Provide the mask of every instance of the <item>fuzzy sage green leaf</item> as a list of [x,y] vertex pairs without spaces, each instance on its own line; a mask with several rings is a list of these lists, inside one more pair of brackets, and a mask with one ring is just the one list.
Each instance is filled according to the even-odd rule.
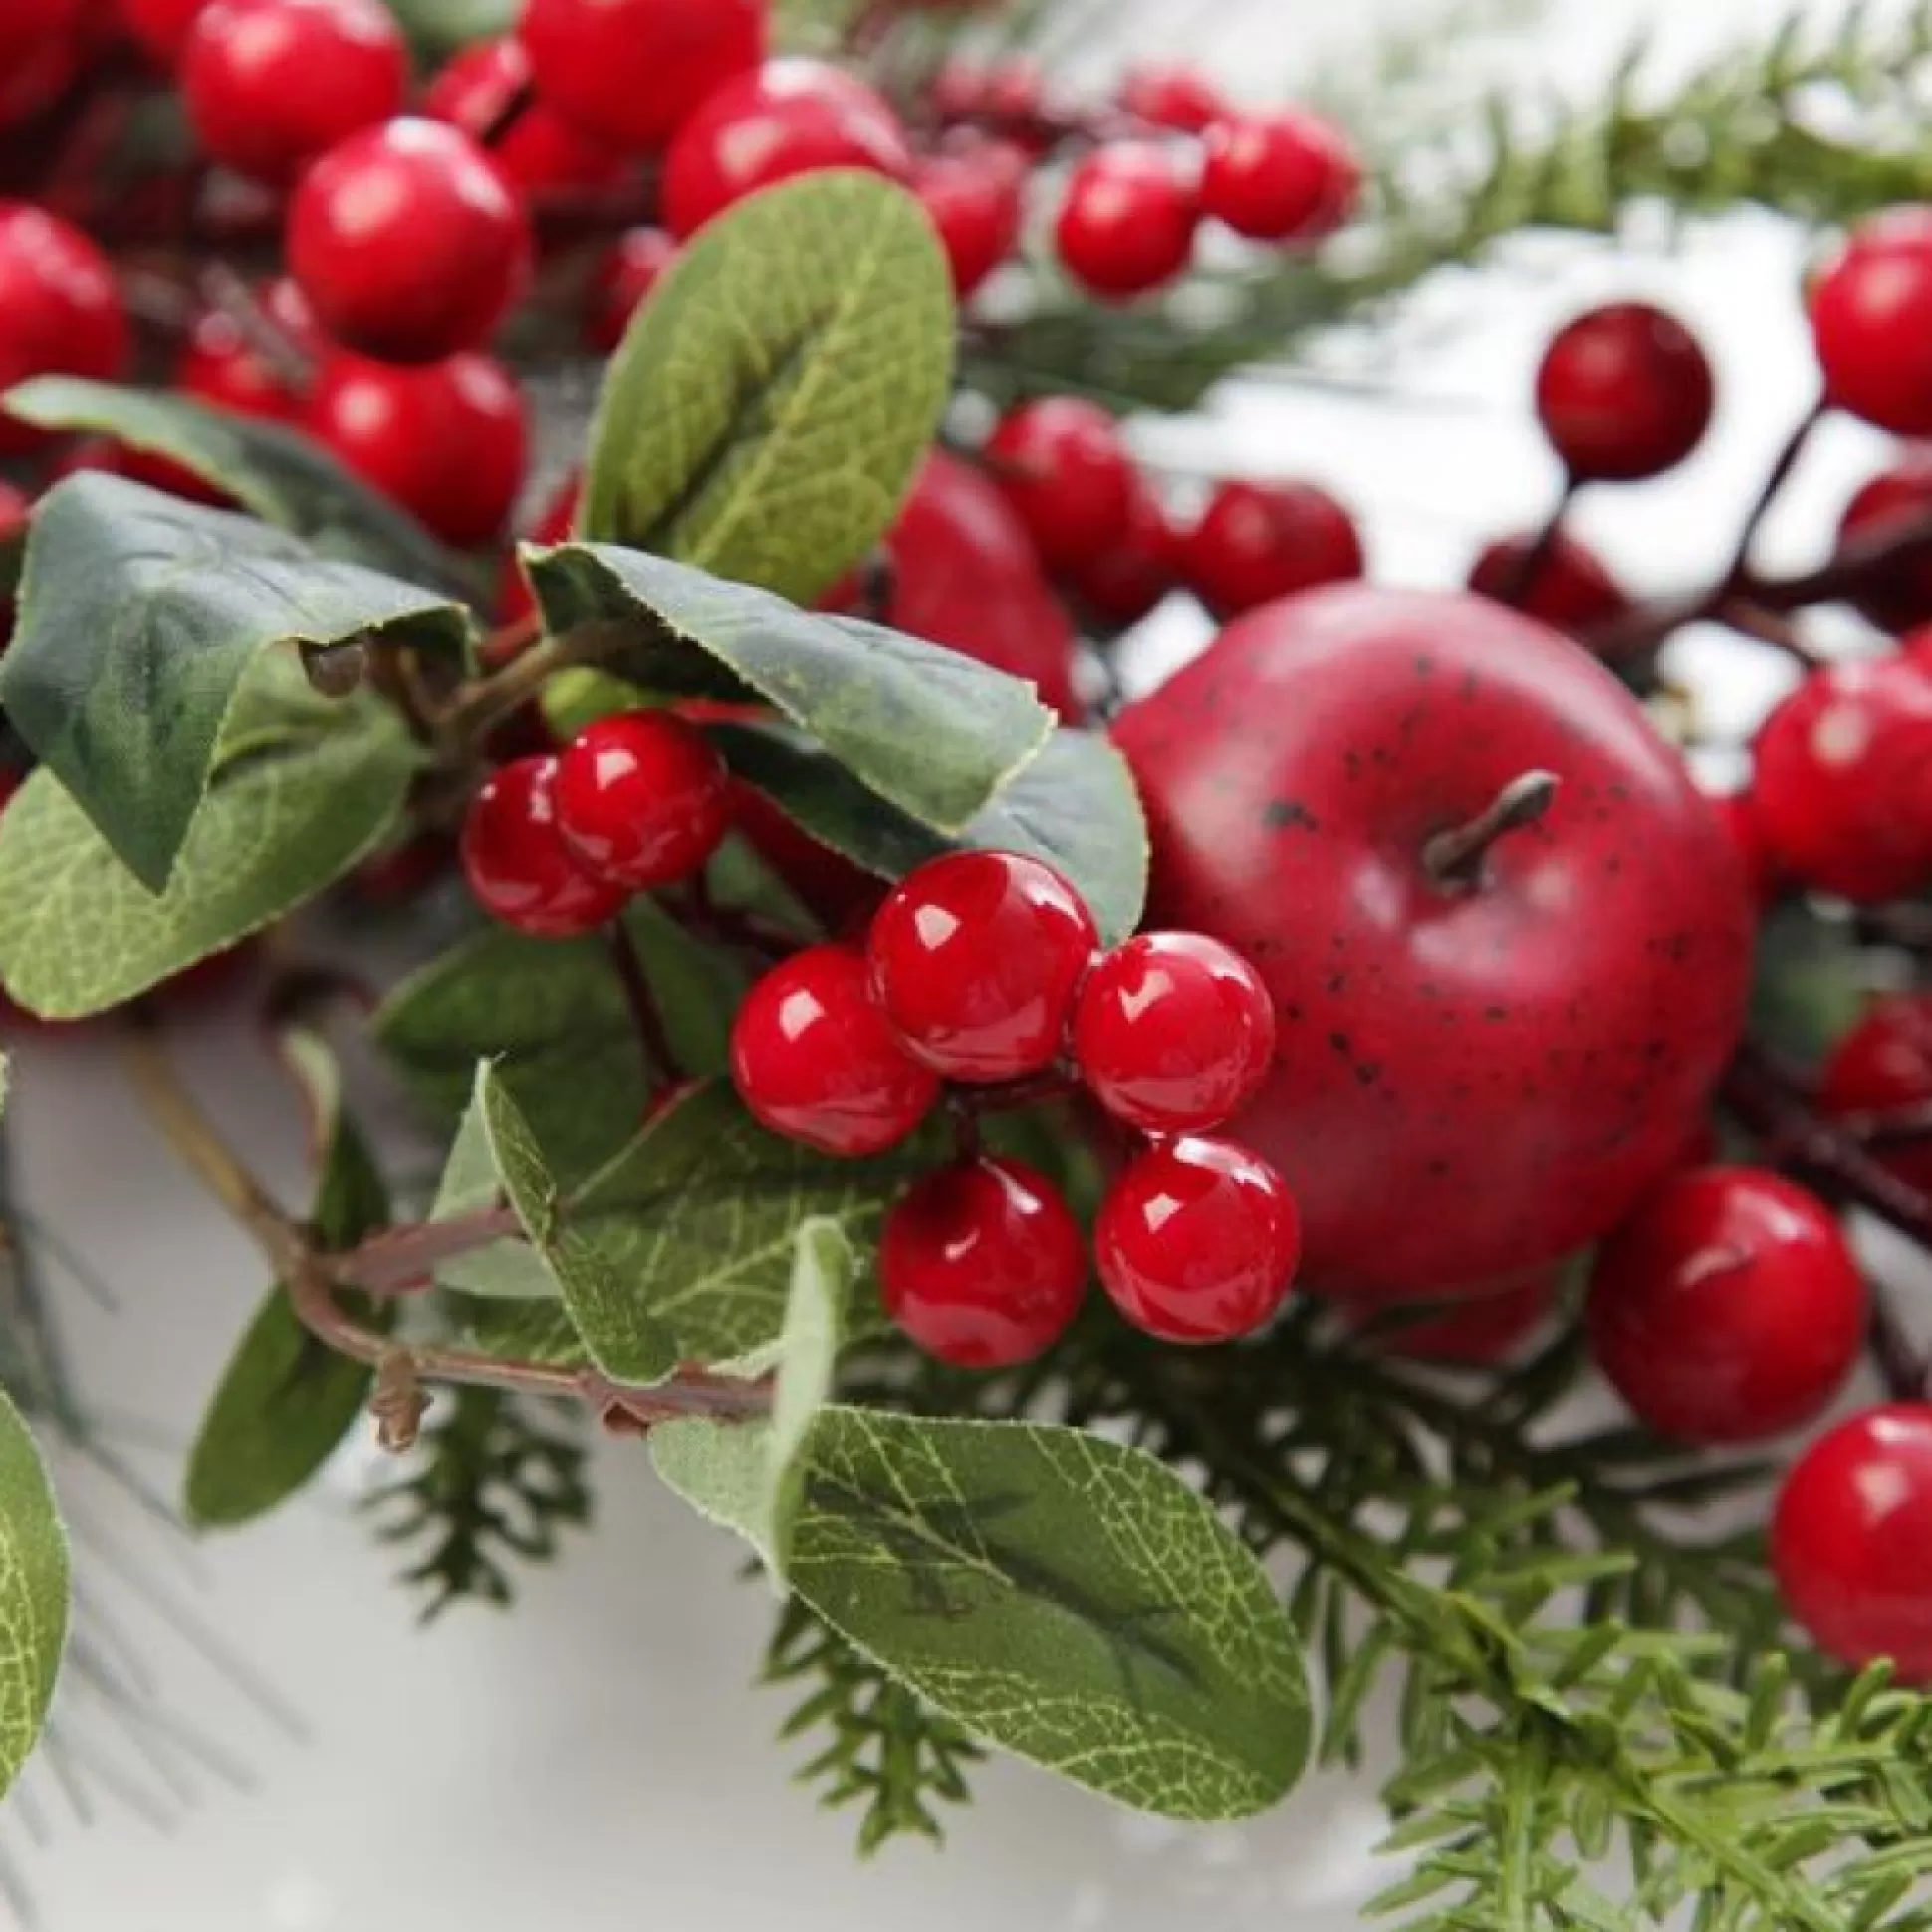
[[646,690],[673,695],[765,699],[805,730],[872,791],[925,825],[956,834],[1048,743],[1054,720],[1029,686],[948,649],[876,625],[801,611],[779,597],[640,552],[596,543],[525,551],[526,565],[550,630],[577,636],[586,653]]
[[949,266],[930,222],[911,193],[871,173],[827,169],[751,197],[705,227],[639,312],[610,363],[592,433],[582,523],[588,536],[659,552],[724,577],[808,603],[858,562],[888,527],[938,426],[951,381],[955,325]]
[[26,555],[16,635],[0,664],[0,702],[22,737],[78,802],[117,857],[153,893],[168,885],[210,777],[226,721],[248,672],[273,645],[334,645],[361,639],[463,651],[469,620],[449,600],[357,565],[325,562],[296,540],[257,521],[192,505],[114,476],[82,475],[58,485],[36,509]]
[[5,1393],[0,1391],[0,1796],[11,1786],[35,1745],[49,1705],[65,1647],[69,1613],[69,1550],[44,1464],[27,1425]]

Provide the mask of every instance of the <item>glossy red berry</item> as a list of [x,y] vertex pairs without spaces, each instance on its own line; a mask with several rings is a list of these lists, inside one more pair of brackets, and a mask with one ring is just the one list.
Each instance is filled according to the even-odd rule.
[[494,771],[470,801],[461,835],[459,854],[475,899],[491,916],[532,937],[552,938],[579,937],[616,916],[628,898],[624,889],[595,878],[581,868],[564,843],[557,821],[554,793],[559,761],[551,755],[521,758]]
[[982,148],[933,156],[920,162],[912,183],[947,253],[956,295],[962,301],[970,297],[1015,253],[1022,230],[1025,161],[1012,150],[989,143]]
[[892,891],[873,920],[868,943],[873,985],[883,1009],[915,1058],[951,1079],[977,1083],[1002,1082],[1043,1070],[1059,1056],[1076,992],[1099,945],[1093,919],[1077,891],[1046,863],[1021,854],[975,851],[947,856],[920,867]]
[[927,1353],[959,1367],[985,1369],[1010,1366],[1039,1357],[1065,1333],[1083,1302],[1088,1266],[1080,1228],[1059,1193],[1047,1178],[1015,1160],[980,1158],[939,1170],[914,1184],[888,1214],[881,1234],[878,1267],[886,1308],[901,1329]]
[[1932,206],[1902,206],[1875,215],[1854,229],[1841,253],[1811,283],[1809,315],[1828,400],[1878,427],[1910,438],[1932,435]]
[[1881,902],[1911,892],[1932,878],[1932,669],[1899,656],[1843,663],[1812,673],[1768,719],[1755,743],[1752,794],[1756,821],[1777,869],[1805,886],[1857,902]]
[[1253,1097],[1267,1076],[1276,1044],[1276,1015],[1266,987],[1250,963],[1217,940],[1186,932],[1153,932],[1132,938],[1091,966],[1078,996],[1072,1039],[1075,1064],[1083,1082],[1108,1113],[1149,1134],[1195,1134],[1221,1125]]
[[1053,569],[1076,568],[1100,555],[1126,532],[1138,478],[1112,418],[1096,405],[1073,397],[1050,397],[1020,405],[1002,420],[984,450],[989,470],[1026,527],[1043,562]]
[[519,297],[530,273],[531,235],[525,206],[487,153],[460,130],[438,121],[407,116],[356,134],[331,149],[308,169],[291,202],[287,241],[290,268],[327,333],[351,349],[396,363],[426,363],[485,343]]
[[1136,474],[1126,525],[1114,542],[1066,569],[1067,583],[1087,611],[1109,627],[1126,628],[1143,620],[1178,585],[1180,540],[1157,493]]
[[[518,189],[531,198],[610,187],[622,180],[630,164],[626,155],[581,130],[541,100],[524,98],[532,83],[531,63],[522,42],[510,36],[473,44],[444,64],[423,95],[420,113],[458,127],[476,141],[485,143],[499,168]],[[514,106],[514,117],[503,126]]]
[[1346,140],[1329,121],[1300,109],[1284,109],[1265,114],[1232,116],[1207,128],[1201,189],[1201,211],[1249,239],[1278,244],[1311,243],[1332,235],[1352,217],[1359,192],[1359,167]]
[[[1932,994],[1912,993],[1876,998],[1856,1026],[1837,1043],[1821,1075],[1817,1097],[1821,1110],[1832,1116],[1891,1114],[1932,1105]],[[1932,1135],[1873,1147],[1873,1153],[1887,1170],[1914,1186],[1932,1189]]]
[[1844,1421],[1807,1449],[1787,1477],[1776,1508],[1771,1537],[1771,1560],[1788,1607],[1822,1650],[1855,1667],[1889,1657],[1905,1684],[1932,1683],[1932,1404],[1898,1404],[1872,1409]]
[[1190,164],[1160,143],[1131,141],[1104,144],[1078,162],[1070,175],[1055,231],[1058,257],[1072,278],[1091,294],[1106,299],[1126,299],[1152,291],[1174,280],[1190,262],[1199,218],[1199,195]]
[[240,322],[223,310],[210,310],[194,319],[174,368],[174,387],[190,398],[246,416],[270,421],[295,422],[303,412],[303,397],[298,386],[298,368],[271,362]]
[[1715,378],[1704,352],[1690,332],[1674,318],[1649,304],[1627,302],[1602,306],[1572,320],[1556,334],[1546,351],[1535,381],[1536,410],[1548,439],[1570,474],[1580,481],[1636,481],[1653,477],[1683,461],[1700,443],[1715,410]]
[[[33,206],[0,200],[0,393],[36,375],[60,373],[110,381],[121,373],[129,349],[128,327],[112,266],[97,245],[79,229]],[[0,417],[0,455],[17,455],[44,446],[49,434],[7,417]]]
[[1525,573],[1540,538],[1523,534],[1487,544],[1473,564],[1467,578],[1468,589],[1515,607],[1571,636],[1584,638],[1628,613],[1629,600],[1595,551],[1567,533],[1560,533]]
[[806,949],[768,972],[746,996],[733,1026],[730,1055],[733,1081],[747,1107],[766,1128],[836,1156],[857,1157],[881,1153],[913,1133],[939,1098],[939,1081],[908,1055],[871,996],[866,958],[856,947],[822,945]]
[[1117,100],[1122,112],[1160,129],[1199,135],[1228,113],[1227,103],[1216,86],[1199,71],[1179,66],[1143,65],[1129,70],[1121,82]]
[[[1932,448],[1907,448],[1900,451],[1890,466],[1868,479],[1849,500],[1838,527],[1839,545],[1855,545],[1895,535],[1907,526],[1932,527]],[[1852,599],[1857,608],[1874,626],[1899,633],[1932,621],[1932,540],[1901,551],[1866,576]]]
[[1352,516],[1334,497],[1317,485],[1302,482],[1262,483],[1232,481],[1219,484],[1197,524],[1181,538],[1180,563],[1186,581],[1216,616],[1227,619],[1300,591],[1364,575],[1365,561],[1360,536]]
[[1292,1195],[1276,1169],[1247,1149],[1218,1139],[1186,1138],[1161,1145],[1139,1156],[1113,1181],[1100,1210],[1094,1237],[1095,1264],[1102,1285],[1129,1323],[1160,1339],[1182,1344],[1232,1341],[1259,1328],[1276,1313],[1289,1291],[1300,1255],[1300,1218]]
[[584,868],[637,893],[684,880],[702,870],[730,828],[729,773],[719,752],[696,726],[671,712],[643,710],[602,719],[583,730],[562,754],[555,789],[557,818],[566,843]]
[[626,230],[609,248],[595,273],[587,295],[583,334],[588,348],[607,356],[618,347],[636,310],[645,302],[678,256],[678,245],[666,231],[644,225]]
[[340,354],[324,364],[305,412],[304,425],[354,471],[396,501],[447,542],[465,549],[489,542],[503,527],[524,480],[528,443],[525,407],[516,383],[502,363],[481,355],[459,355],[425,367],[402,368]]
[[591,134],[626,151],[649,151],[663,146],[698,106],[732,79],[758,66],[764,52],[768,0],[528,0],[517,33],[528,52],[540,95],[559,113]]
[[211,0],[194,21],[182,53],[178,80],[193,131],[210,159],[272,185],[290,182],[305,164],[352,134],[389,119],[403,107],[409,79],[407,48],[394,18],[378,0]]
[[132,37],[160,64],[171,67],[179,56],[195,17],[210,0],[117,0],[117,13]]
[[1721,1444],[1760,1441],[1811,1421],[1840,1388],[1859,1358],[1866,1326],[1866,1295],[1858,1265],[1832,1211],[1807,1190],[1767,1170],[1711,1166],[1666,1180],[1598,1252],[1591,1277],[1585,1321],[1594,1359],[1634,1412],[1659,1433],[1682,1441]]

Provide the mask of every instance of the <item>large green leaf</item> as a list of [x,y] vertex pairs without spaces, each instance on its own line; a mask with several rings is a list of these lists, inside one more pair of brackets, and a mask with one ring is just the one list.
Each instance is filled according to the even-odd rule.
[[248,672],[277,644],[331,645],[365,637],[463,651],[469,622],[459,607],[440,596],[353,564],[324,562],[294,539],[252,519],[195,506],[116,477],[83,474],[58,486],[37,508],[29,540],[16,635],[0,664],[0,700],[15,728],[79,803],[117,856],[153,892],[161,892],[172,875],[211,773],[227,720]]
[[4,1393],[0,1391],[0,1795],[11,1786],[39,1737],[65,1648],[69,1609],[69,1555],[67,1541],[44,1465],[24,1420]]
[[872,174],[833,169],[783,184],[742,202],[699,234],[638,314],[610,364],[591,437],[582,528],[592,537],[660,552],[727,578],[809,603],[859,561],[886,530],[938,426],[951,386],[955,326],[949,266],[930,221],[909,192]]
[[321,443],[285,427],[202,404],[187,397],[62,376],[41,376],[12,389],[3,398],[6,413],[43,427],[105,433],[133,448],[166,457],[229,494],[246,512],[305,540],[320,556],[365,565],[415,583],[461,590],[467,574],[464,561],[453,556],[399,506],[346,469]]
[[934,858],[963,848],[1025,852],[1051,863],[1081,891],[1110,945],[1136,930],[1144,908],[1149,852],[1147,827],[1133,780],[1120,754],[1097,734],[1064,729],[955,837],[937,832],[868,791],[840,761],[795,731],[779,726],[722,723],[709,729],[735,771],[824,844],[882,878],[896,879]]
[[[1311,1740],[1306,1676],[1295,1631],[1255,1558],[1171,1469],[1151,1456],[1079,1430],[1021,1423],[979,1423],[827,1407],[816,1414],[791,1462],[792,1516],[784,1579],[821,1618],[938,1709],[983,1738],[1138,1809],[1192,1821],[1243,1817],[1277,1802],[1304,1770]],[[738,1529],[747,1506],[743,1472],[715,1443],[708,1455],[681,1441],[658,1467],[697,1507]]]
[[81,807],[50,770],[37,771],[0,819],[0,979],[18,1004],[46,1018],[77,1019],[121,1004],[312,899],[381,844],[401,814],[419,754],[393,710],[369,696],[331,703],[308,693],[294,667],[277,658],[266,660],[232,711],[211,779],[165,891],[152,895],[121,862]]
[[[183,1504],[189,1521],[206,1528],[235,1528],[271,1512],[314,1478],[362,1413],[371,1393],[372,1371],[318,1342],[296,1318],[280,1283],[266,1296],[220,1379],[189,1456]],[[325,1248],[347,1248],[387,1223],[389,1207],[385,1188],[361,1136],[343,1111],[340,1082],[333,1057],[314,1040],[302,1035],[291,1042],[290,1063],[303,1078],[317,1128],[323,1163],[311,1222]],[[387,1330],[396,1306],[345,1293],[341,1298],[364,1326]]]
[[801,611],[779,597],[633,550],[575,543],[526,554],[527,567],[551,631],[578,634],[583,648],[642,688],[675,696],[762,697],[811,734],[871,790],[927,825],[957,833],[1038,753],[1052,735],[1053,718],[1029,686],[949,649],[875,625]]

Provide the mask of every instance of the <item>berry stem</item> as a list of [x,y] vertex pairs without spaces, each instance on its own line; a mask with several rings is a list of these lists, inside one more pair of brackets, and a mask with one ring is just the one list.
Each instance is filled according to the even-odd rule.
[[526,79],[515,88],[494,117],[476,132],[477,144],[487,150],[492,149],[502,142],[528,112],[536,105],[537,95],[534,84]]
[[662,1086],[675,1082],[682,1075],[633,937],[621,917],[605,928],[608,950],[627,1004],[643,1063],[647,1093],[655,1094]]
[[1562,538],[1564,523],[1584,481],[1573,472],[1568,472],[1556,502],[1550,514],[1525,551],[1499,600],[1513,608],[1526,605]]
[[1720,605],[1733,591],[1751,582],[1750,555],[1761,527],[1829,407],[1821,393],[1796,426],[1776,456],[1756,499],[1748,512],[1716,600]]
[[1561,783],[1555,773],[1537,769],[1520,775],[1504,786],[1485,810],[1465,824],[1433,836],[1423,847],[1423,865],[1438,886],[1446,890],[1468,891],[1481,883],[1482,861],[1499,838],[1539,822],[1549,811]]

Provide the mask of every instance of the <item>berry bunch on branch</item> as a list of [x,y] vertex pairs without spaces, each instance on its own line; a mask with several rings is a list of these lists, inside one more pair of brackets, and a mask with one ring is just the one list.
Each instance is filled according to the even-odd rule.
[[[1581,202],[1499,131],[1487,171],[1434,198],[1315,104],[1247,109],[1172,66],[1076,99],[1026,52],[1030,7],[528,0],[501,35],[429,57],[378,0],[30,0],[0,22],[0,534],[13,607],[0,676],[0,967],[28,1121],[76,1024],[113,1031],[134,1091],[273,1279],[206,1409],[182,1491],[193,1524],[233,1530],[295,1496],[359,1427],[407,1459],[376,1503],[433,1605],[510,1599],[517,1563],[558,1556],[592,1502],[577,1430],[612,1437],[604,1480],[659,1480],[754,1551],[784,1600],[767,1668],[829,1737],[806,1774],[877,1843],[938,1828],[988,1747],[1171,1818],[1232,1820],[1279,1803],[1311,1762],[1355,1759],[1370,1697],[1400,1680],[1387,1915],[1414,1928],[1711,1927],[1892,1932],[1932,1926],[1932,1369],[1899,1290],[1854,1242],[1874,1222],[1932,1256],[1932,248],[1862,25],[1811,55],[1796,40],[1570,130],[1606,202]],[[1841,221],[1806,294],[1818,380],[1753,510],[1681,593],[1639,598],[1570,526],[1576,499],[1668,473],[1702,445],[1720,398],[1705,348],[1673,315],[1630,300],[1569,319],[1526,385],[1565,480],[1546,520],[1481,544],[1455,591],[1374,581],[1361,516],[1320,481],[1221,477],[1183,501],[1123,421],[1526,225],[1611,226],[1623,199],[1661,193],[1702,209],[1749,198]],[[52,1697],[67,1609],[67,1549],[26,1421],[0,1405],[0,1777],[20,1771]],[[280,1201],[184,1085],[170,1032],[188,999],[256,1010],[311,1131],[313,1196]],[[1660,653],[1690,623],[1720,624],[1792,660],[1796,687],[1756,735],[1744,790],[1709,794],[1673,734]],[[1679,179],[1641,139],[1750,95],[1783,142],[1793,92],[1829,83],[1870,125],[1861,145]],[[1757,531],[1832,415],[1901,439],[1811,571],[1764,569]],[[1115,645],[1170,596],[1195,599],[1220,634],[1163,685],[1129,694]],[[414,1106],[436,1180],[366,1133],[373,1095],[337,1050],[359,1028]],[[418,963],[379,987],[340,963],[376,919]],[[1813,611],[1858,611],[1859,648],[1827,654]],[[1594,1381],[1628,1412],[1598,1429],[1569,1399]]]

